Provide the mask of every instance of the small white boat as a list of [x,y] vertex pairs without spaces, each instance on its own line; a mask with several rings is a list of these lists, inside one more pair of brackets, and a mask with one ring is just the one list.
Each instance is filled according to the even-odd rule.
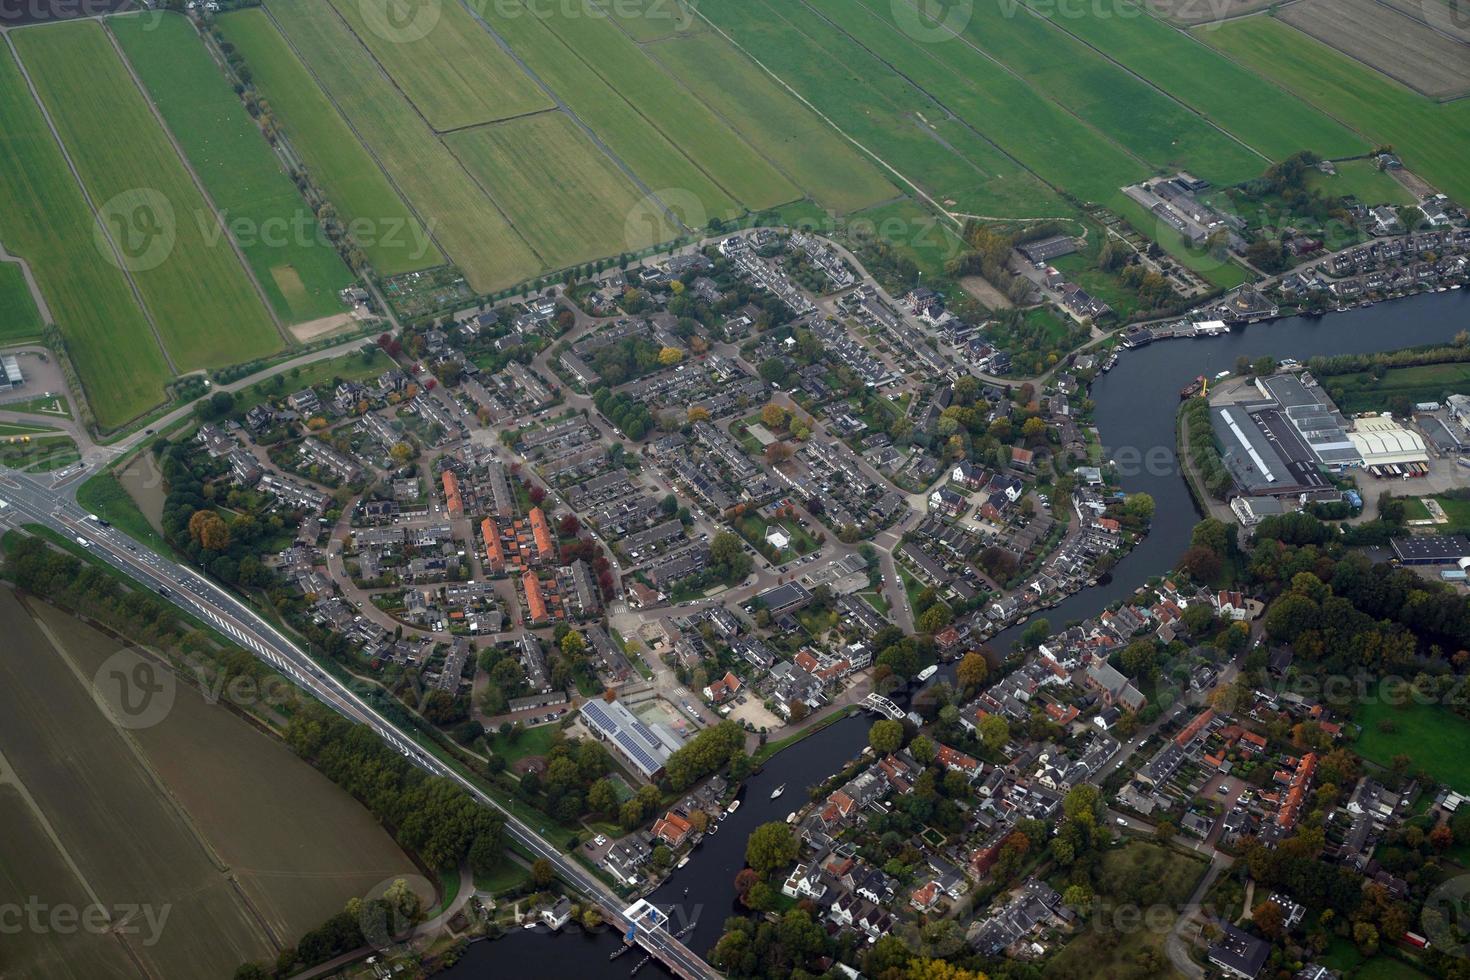
[[727,809],[727,814],[733,814],[738,810],[741,804],[741,800],[737,799],[731,803]]
[[786,789],[786,785],[782,784],[772,791],[770,798],[774,800],[782,795]]
[[796,820],[797,815],[795,811],[789,813],[786,819],[786,823],[793,824]]
[[921,682],[927,681],[934,676],[938,669],[938,665],[932,665],[920,671],[917,675],[917,680]]
[[676,864],[676,868],[682,868],[688,864],[690,859],[688,855],[684,855]]

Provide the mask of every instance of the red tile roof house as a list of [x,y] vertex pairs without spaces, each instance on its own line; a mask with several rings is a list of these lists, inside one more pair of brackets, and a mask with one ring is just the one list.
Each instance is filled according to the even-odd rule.
[[666,815],[655,822],[652,828],[653,836],[662,839],[671,847],[678,847],[688,836],[692,832],[693,828],[689,821],[680,814],[671,810]]
[[933,908],[937,902],[940,891],[938,882],[931,881],[912,892],[910,905],[917,911],[926,912]]
[[957,750],[945,745],[939,745],[936,754],[936,761],[947,769],[960,772],[972,779],[979,775],[981,771],[981,765],[979,761]]
[[703,691],[705,698],[714,704],[720,704],[732,698],[741,689],[741,681],[732,673],[728,671],[725,676],[705,687]]

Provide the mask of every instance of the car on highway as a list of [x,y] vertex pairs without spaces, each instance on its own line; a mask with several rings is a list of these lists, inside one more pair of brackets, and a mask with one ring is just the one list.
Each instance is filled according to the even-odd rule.
[[1121,827],[1128,827],[1128,821],[1122,817],[1116,818],[1116,823]]

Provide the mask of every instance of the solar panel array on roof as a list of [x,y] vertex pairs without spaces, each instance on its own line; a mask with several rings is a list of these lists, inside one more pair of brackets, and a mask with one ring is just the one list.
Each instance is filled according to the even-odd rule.
[[661,770],[678,741],[673,738],[663,738],[619,702],[608,703],[591,699],[584,703],[581,709],[582,716],[592,728],[609,739],[619,751],[646,775],[651,775]]

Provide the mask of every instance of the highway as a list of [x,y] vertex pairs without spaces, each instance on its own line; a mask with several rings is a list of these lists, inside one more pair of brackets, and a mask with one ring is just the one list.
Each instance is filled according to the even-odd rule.
[[[411,737],[375,711],[344,684],[318,667],[309,655],[237,598],[190,568],[157,555],[116,528],[96,523],[74,500],[68,483],[80,472],[74,467],[38,478],[0,467],[0,522],[17,525],[30,523],[44,526],[88,548],[91,553],[199,619],[209,623],[324,703],[353,721],[367,726],[408,760],[429,773],[454,780],[482,804],[493,808],[504,817],[506,837],[553,865],[565,883],[614,911],[622,911],[617,895],[466,778],[417,744]],[[642,944],[683,978],[714,978],[720,975],[663,929],[639,930]]]

